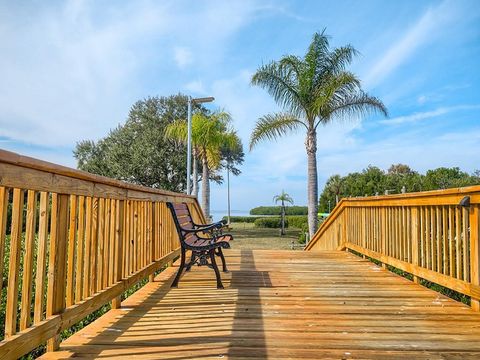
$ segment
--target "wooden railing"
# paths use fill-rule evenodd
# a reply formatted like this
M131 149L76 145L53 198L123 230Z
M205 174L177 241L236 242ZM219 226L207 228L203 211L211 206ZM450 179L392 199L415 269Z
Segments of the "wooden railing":
M113 309L120 307L120 295L141 280L150 277L178 255L178 242L172 219L164 202L168 201L188 203L195 220L200 223L205 221L203 214L195 198L187 195L137 186L41 161L0 150L0 280L8 279L0 284L0 299L5 305L4 338L0 343L0 359L16 358L47 342L47 350L52 351L58 348L60 333L111 300Z
M472 297L472 309L480 310L480 280L479 263L480 253L479 238L480 186L387 196L342 199L306 247L306 250L335 250L350 249L414 275L414 281L418 282L419 277Z

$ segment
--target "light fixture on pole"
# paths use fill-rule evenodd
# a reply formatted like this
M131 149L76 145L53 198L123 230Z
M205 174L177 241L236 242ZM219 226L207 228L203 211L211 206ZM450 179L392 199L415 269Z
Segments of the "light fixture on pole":
M214 97L197 98L193 99L189 95L188 100L188 106L187 129L187 180L186 193L189 194L191 193L191 188L190 184L191 184L190 178L191 174L191 160L192 146L191 142L192 122L192 104L198 104L210 102L215 101Z

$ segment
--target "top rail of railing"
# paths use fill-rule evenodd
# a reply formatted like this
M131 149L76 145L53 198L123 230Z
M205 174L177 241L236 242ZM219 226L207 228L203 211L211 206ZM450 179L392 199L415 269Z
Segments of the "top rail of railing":
M67 194L89 196L99 196L117 199L144 199L148 196L150 200L167 201L174 201L194 202L195 196L137 185L122 181L55 164L4 150L0 150L0 185L7 187L18 187L40 191L54 191Z

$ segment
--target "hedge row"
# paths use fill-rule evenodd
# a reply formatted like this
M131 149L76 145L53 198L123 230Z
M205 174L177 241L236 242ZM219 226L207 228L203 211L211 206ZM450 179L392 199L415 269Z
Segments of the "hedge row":
M281 228L281 218L279 217L269 217L265 218L257 218L254 223L256 227L267 228ZM285 219L285 228L288 228L288 219Z
M272 217L245 216L231 216L229 220L233 223L255 223L255 226L259 227L276 228L281 228L281 218L276 216ZM286 227L298 228L302 228L308 224L307 216L301 215L290 215L286 217ZM227 220L227 217L223 217L224 220Z
M231 216L230 218L230 222L235 223L254 223L255 220L259 218L260 217L250 216ZM228 220L227 216L224 216L222 219L226 221Z
M281 206L259 206L261 207L256 207L250 210L250 215L281 215ZM308 214L308 210L306 206L289 206L285 208L285 211L286 215L306 215Z

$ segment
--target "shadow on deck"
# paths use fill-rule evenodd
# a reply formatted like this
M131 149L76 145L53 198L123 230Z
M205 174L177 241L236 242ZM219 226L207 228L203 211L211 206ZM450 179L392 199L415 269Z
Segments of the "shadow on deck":
M213 272L207 268L194 268L181 279L179 289L168 288L177 267L168 269L124 302L121 309L111 311L64 342L58 352L46 354L43 358L91 358L114 359L130 358L153 359L217 359L221 358L278 359L457 359L480 359L480 315L466 306L395 275L367 261L346 252L305 252L258 250L225 250L231 273L222 275L226 289L217 291Z

